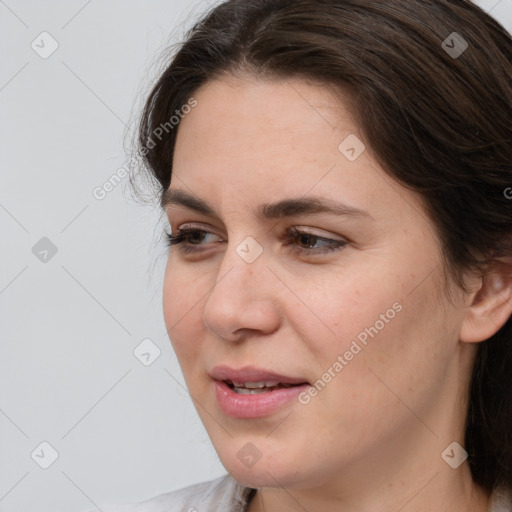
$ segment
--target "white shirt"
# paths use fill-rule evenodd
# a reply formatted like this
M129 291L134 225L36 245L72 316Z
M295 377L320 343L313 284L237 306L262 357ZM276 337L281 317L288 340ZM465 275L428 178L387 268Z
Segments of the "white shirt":
M144 502L134 505L100 507L103 512L245 512L250 499L254 495L254 490L243 486L236 482L231 476L227 475L211 481L193 485L180 490L164 494ZM496 489L492 494L488 512L512 512L512 492L504 489Z

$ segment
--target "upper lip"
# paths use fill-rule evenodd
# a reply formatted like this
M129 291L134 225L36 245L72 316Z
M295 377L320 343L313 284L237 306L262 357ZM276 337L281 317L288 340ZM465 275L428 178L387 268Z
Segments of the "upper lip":
M220 365L213 368L209 375L216 380L221 381L244 382L242 383L255 382L273 381L285 384L300 384L307 383L307 379L299 377L292 377L261 369L251 366L246 366L236 369L224 365Z

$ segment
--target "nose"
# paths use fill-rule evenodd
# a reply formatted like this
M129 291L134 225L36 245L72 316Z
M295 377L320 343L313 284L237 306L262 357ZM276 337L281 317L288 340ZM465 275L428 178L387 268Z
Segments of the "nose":
M243 252L237 252L237 247L228 247L216 276L216 282L212 284L212 289L205 303L203 311L203 323L215 336L227 341L237 342L248 336L270 334L278 329L280 324L280 315L279 306L276 298L279 291L279 281L276 277L267 267L267 261L264 250L252 263L243 258Z

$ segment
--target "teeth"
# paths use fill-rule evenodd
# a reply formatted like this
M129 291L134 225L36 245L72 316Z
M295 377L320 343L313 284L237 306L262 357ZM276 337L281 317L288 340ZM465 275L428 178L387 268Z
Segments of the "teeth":
M280 383L276 381L262 381L260 382L246 382L248 383L233 382L233 385L238 388L256 389L260 389L266 387L268 388L275 387Z
M237 393L247 395L252 395L266 393L270 392L269 390L265 389L249 389L241 387L234 387L233 390Z
M250 395L256 394L267 393L278 387L281 388L286 388L293 387L293 384L284 384L277 381L244 382L226 381L231 389L237 393L241 394Z

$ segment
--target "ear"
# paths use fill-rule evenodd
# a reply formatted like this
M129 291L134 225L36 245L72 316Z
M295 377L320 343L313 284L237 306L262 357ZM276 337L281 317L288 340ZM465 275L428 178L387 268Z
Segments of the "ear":
M479 278L481 283L477 290L470 295L471 302L466 311L461 328L459 337L462 342L479 342L487 340L502 328L512 314L512 267L509 263L494 261L492 271Z

